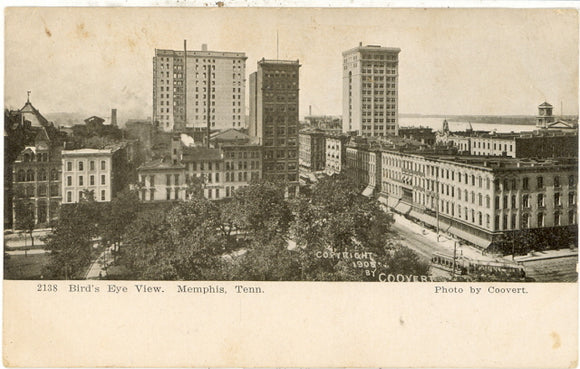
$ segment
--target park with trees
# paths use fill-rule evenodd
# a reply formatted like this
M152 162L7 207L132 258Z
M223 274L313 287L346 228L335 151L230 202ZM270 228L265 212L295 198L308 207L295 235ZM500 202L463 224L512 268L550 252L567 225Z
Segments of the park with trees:
M113 279L140 280L241 280L276 281L376 281L378 273L427 275L429 267L411 250L392 242L392 216L382 210L376 200L362 196L347 177L335 176L319 180L306 194L294 199L286 198L283 183L259 181L237 190L231 198L218 201L207 200L197 188L201 184L193 182L188 190L189 200L149 204L139 202L135 191L124 191L109 203L95 202L88 192L83 201L75 204L63 205L60 216L51 235L45 241L51 257L43 275L48 279L82 279L93 260L106 248L113 250L114 262L106 278Z

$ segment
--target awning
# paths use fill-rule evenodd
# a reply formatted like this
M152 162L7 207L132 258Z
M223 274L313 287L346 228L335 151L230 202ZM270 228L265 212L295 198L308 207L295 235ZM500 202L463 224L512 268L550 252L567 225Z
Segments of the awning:
M456 227L450 227L448 231L450 233L458 237L474 244L478 246L483 248L487 248L491 243L491 241L481 237L460 229Z
M402 214L406 214L410 212L411 208L411 206L405 203L401 202L398 204L397 204L394 210Z
M399 201L399 199L392 197L388 197L387 201L387 205L392 208L394 208L397 204Z
M367 186L362 193L363 196L370 197L372 194L374 190L374 187L372 186Z

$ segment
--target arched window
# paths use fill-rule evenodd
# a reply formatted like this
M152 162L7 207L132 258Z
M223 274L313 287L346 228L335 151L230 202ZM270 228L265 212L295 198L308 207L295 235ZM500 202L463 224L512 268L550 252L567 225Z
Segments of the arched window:
M17 174L17 180L18 182L22 182L26 180L25 173L25 171L23 170L19 170Z
M50 180L55 181L53 180L58 180L58 171L55 169L51 169L50 174Z
M34 174L33 170L29 169L26 173L26 181L34 181Z
M38 180L41 181L46 181L47 179L47 173L45 169L41 169L39 172L38 176Z

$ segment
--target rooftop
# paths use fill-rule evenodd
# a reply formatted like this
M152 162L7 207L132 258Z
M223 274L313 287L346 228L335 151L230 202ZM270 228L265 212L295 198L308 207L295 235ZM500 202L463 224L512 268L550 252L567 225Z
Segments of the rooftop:
M142 164L138 169L138 170L142 170L163 169L184 169L185 167L184 165L180 164L173 164L172 162L164 160L165 159L158 159Z
M205 160L212 160L214 161L222 159L222 155L221 150L213 148L199 147L183 147L183 157L182 161L186 162L190 161Z

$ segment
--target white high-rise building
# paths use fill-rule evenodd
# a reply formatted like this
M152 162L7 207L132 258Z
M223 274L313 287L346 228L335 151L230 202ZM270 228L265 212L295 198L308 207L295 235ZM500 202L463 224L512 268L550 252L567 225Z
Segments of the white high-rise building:
M343 114L342 118L343 132L358 131L358 135L367 136L398 135L398 55L401 50L398 48L384 47L372 45L362 46L362 42L358 47L343 52Z
M182 131L186 128L199 127L209 127L216 130L232 128L243 128L245 124L245 62L247 58L243 52L230 52L208 51L206 44L202 45L202 51L188 51L184 59L186 47L184 42L184 50L168 50L156 49L153 61L153 118L164 131Z

